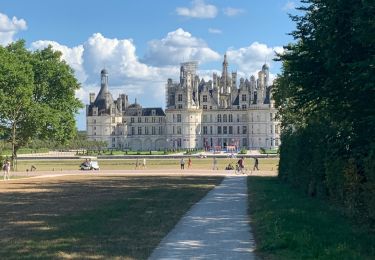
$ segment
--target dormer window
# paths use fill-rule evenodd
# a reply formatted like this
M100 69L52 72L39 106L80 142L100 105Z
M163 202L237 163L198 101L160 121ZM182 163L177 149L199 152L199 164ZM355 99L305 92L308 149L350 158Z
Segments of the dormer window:
M156 110L154 108L151 112L152 116L155 116L156 114Z

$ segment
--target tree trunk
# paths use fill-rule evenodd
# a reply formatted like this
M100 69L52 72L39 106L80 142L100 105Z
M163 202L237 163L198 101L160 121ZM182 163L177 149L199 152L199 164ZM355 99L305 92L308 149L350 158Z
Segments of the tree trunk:
M18 148L16 145L16 125L15 122L12 126L12 139L11 144L12 142L12 148L11 163L11 167L14 171L15 161L17 156L17 152Z

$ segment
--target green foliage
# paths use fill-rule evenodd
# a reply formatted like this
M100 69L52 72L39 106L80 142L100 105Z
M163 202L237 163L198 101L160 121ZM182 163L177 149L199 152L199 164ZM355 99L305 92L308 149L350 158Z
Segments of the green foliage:
M375 143L375 107L373 103L375 99L375 50L374 46L375 20L375 7L371 1L359 1L352 0L328 1L304 0L304 7L299 8L305 15L290 17L297 23L297 29L291 33L296 42L285 47L285 52L279 55L279 60L283 61L282 73L275 81L273 95L282 120L282 144L280 150L279 177L312 196L328 196L330 200L345 207L350 215L364 219L375 225L374 211L375 205L371 198L374 187L373 168L369 158L373 158L371 144Z
M33 139L42 139L40 140L52 139L60 143L65 143L74 136L75 130L75 115L82 106L81 102L75 98L75 91L79 88L79 84L75 78L72 69L61 58L61 53L54 51L49 47L45 49L32 52L27 50L23 41L19 41L0 48L0 128L2 133L7 136L8 140L12 146L12 158L15 158L18 150L29 143Z
M239 154L247 154L247 149L243 148L239 151L238 155Z

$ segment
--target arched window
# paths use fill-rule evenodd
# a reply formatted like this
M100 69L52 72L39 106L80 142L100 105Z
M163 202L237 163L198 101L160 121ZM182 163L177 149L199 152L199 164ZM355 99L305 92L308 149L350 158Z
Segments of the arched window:
M225 113L223 116L223 122L227 122L227 115Z

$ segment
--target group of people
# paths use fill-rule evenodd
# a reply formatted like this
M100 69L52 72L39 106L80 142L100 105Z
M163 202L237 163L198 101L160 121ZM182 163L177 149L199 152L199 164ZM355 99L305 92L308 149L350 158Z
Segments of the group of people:
M143 158L142 163L140 163L138 157L136 161L135 169L139 169L141 167L142 169L146 169L146 160L147 159Z
M241 171L245 168L245 164L244 162L245 158L243 157L241 157L237 162L236 168L237 166L240 171ZM254 157L254 162L253 171L258 170L259 170L259 162L258 158ZM230 162L227 167L224 169L229 170L234 170L234 168L232 164ZM215 161L214 164L215 166Z
M185 169L185 159L183 158L181 158L180 162L180 166L181 170ZM192 161L190 157L188 159L188 169L190 169L192 165Z

